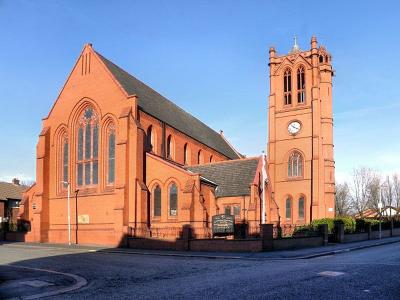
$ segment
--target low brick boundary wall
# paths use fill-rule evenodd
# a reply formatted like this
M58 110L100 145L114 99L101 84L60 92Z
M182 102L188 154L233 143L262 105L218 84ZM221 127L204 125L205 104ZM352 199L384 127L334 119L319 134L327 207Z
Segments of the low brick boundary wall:
M25 237L26 233L24 232L6 232L5 235L5 239L6 241L17 242L25 242Z
M303 248L314 247L323 246L324 244L324 239L321 235L321 237L308 237L290 238L286 238L273 240L273 250L289 250Z
M141 249L162 250L175 250L179 251L181 250L185 250L183 245L184 241L182 240L168 240L153 238L128 238L128 248L137 249Z
M346 243L351 242L364 241L369 239L368 237L368 233L356 233L354 234L346 234L345 233L343 242Z
M215 239L199 239L195 240L189 240L189 249L192 251L197 251L202 252L200 251L217 252L262 252L262 243L261 239L245 239L241 240Z

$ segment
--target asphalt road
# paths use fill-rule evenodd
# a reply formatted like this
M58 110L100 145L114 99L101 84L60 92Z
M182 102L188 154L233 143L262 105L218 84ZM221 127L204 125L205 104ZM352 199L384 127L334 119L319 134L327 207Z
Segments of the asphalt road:
M284 260L215 259L150 256L127 254L91 252L84 249L68 249L9 244L0 246L0 294L5 283L1 281L14 265L56 271L65 274L74 274L87 279L87 285L77 290L48 298L67 299L195 299L347 299L400 299L400 242L389 245L382 246L330 256L326 256L312 259ZM43 282L49 282L58 275L37 274ZM70 283L68 277L56 279L66 286ZM56 290L58 283L46 288ZM33 287L23 293L34 293ZM14 295L8 294L2 297L9 297ZM33 271L30 276L36 276Z

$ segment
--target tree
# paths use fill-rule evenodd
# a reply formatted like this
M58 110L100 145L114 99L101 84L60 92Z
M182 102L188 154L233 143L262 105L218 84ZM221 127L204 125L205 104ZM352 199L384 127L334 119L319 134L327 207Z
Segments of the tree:
M335 184L335 200L336 216L339 217L346 216L350 214L351 210L351 199L350 190L348 185L346 182L342 184L338 183Z
M400 179L398 174L393 174L392 178L393 190L393 202L397 210L397 212L396 216L400 215Z
M372 169L364 167L353 170L353 176L352 195L351 200L352 206L358 214L362 217L366 209L378 207L380 187L380 178Z

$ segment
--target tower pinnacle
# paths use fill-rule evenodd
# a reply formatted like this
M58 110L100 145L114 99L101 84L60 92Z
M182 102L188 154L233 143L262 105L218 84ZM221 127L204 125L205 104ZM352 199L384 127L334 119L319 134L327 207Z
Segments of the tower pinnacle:
M297 42L297 36L294 36L294 44L290 52L288 53L292 54L293 53L300 52L301 50Z

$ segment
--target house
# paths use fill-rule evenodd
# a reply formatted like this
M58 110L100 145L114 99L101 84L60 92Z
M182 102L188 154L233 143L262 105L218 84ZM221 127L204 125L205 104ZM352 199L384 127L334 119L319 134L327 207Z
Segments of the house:
M18 179L14 178L11 183L7 182L0 182L0 223L5 222L9 222L16 223L18 215L18 212L23 193L28 187L24 185L21 185Z
M400 215L400 209L396 208L392 206L386 206L382 208L381 212L377 209L372 208L368 209L367 209L363 212L356 215L355 217L358 218L377 219L378 219L382 216L384 218L389 218L394 217Z

